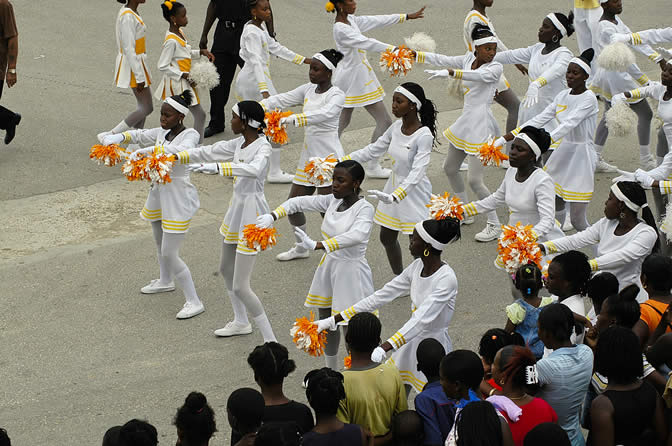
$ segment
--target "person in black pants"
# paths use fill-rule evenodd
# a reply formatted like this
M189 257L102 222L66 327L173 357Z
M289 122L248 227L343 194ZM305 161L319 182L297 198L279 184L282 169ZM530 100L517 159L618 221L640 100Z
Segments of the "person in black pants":
M3 84L6 80L8 88L13 87L17 81L16 67L18 52L18 34L12 4L7 0L0 0L0 99L2 95ZM0 106L0 129L6 130L6 134L4 140L5 144L9 144L13 139L15 135L16 128L21 119L21 115L13 112L4 107Z
M239 57L240 43L240 38L245 24L250 18L247 0L210 0L207 12L199 47L207 50L208 34L214 22L218 20L217 26L214 35L214 41L211 51L215 58L214 63L220 76L220 84L210 91L211 106L210 111L210 121L204 132L206 138L213 136L224 131L225 125L225 106L228 100L231 86L237 66L242 68L244 61ZM270 35L275 36L272 19L267 24Z

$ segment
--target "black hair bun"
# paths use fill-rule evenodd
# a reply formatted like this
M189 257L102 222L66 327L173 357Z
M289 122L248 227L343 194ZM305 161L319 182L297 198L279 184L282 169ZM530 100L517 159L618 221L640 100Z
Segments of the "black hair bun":
M207 400L204 394L197 392L192 392L185 398L185 406L189 411L193 413L197 413L201 411L207 404Z
M193 93L189 90L184 90L179 96L178 94L179 102L184 106L188 107L190 106L193 99Z
M537 145L542 153L545 152L549 149L552 142L550 134L543 128L539 128L531 126L525 126L521 131L521 133L526 133Z
M591 48L587 48L582 54L581 52L580 58L587 62L590 65L595 55L595 51Z

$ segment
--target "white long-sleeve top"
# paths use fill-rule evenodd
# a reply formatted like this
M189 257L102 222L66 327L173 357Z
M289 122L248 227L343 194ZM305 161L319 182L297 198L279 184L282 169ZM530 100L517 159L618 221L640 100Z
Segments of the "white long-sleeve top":
M428 277L422 277L423 263L421 259L416 259L401 273L382 288L348 309L340 313L344 320L349 320L357 313L373 311L401 296L410 295L412 302L412 317L387 341L397 350L421 333L444 332L450 323L454 310L458 287L457 278L452 268L447 264L443 264L435 273Z
M604 217L585 230L572 235L549 241L543 243L547 254L577 250L589 246L597 244L597 256L589 262L593 271L608 271L615 275L618 279L621 289L631 284L636 284L641 287L640 277L642 261L651 253L657 239L657 234L655 230L644 222L640 222L632 229L628 233L618 236L613 233L618 225L618 219L611 220Z
M191 72L192 58L200 58L200 53L199 49L193 50L190 44L181 36L168 31L165 37L158 63L158 68L163 77L155 92L155 97L160 100L164 100L168 97L179 94L186 90L192 91L192 101L190 105L197 105L199 102L198 96L187 80L182 78L183 74Z
M115 29L118 53L115 65L115 83L118 87L123 88L135 87L137 83L145 83L149 85L151 81L145 62L146 58L146 26L140 16L131 9L123 6L118 13Z
M668 146L672 146L672 98L665 100L664 97L667 91L667 87L663 85L659 82L653 81L647 86L638 88L630 91L633 98L651 98L658 101L658 106L657 111L660 118L663 122L662 128L668 142Z
M631 35L631 39L634 45L666 43L672 42L672 27L668 27L669 28L650 29L633 33Z
M355 260L363 258L365 255L373 225L374 207L364 199L359 200L344 211L337 211L343 200L335 198L332 193L327 195L305 196L290 198L273 211L278 218L304 211L312 211L324 213L321 228L321 232L323 237L322 244L329 257L345 260Z

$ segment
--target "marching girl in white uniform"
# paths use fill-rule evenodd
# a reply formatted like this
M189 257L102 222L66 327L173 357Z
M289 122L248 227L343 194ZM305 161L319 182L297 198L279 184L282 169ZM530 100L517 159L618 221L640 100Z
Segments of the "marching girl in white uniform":
M375 362L384 362L387 351L394 350L390 360L398 369L408 391L412 387L421 392L428 379L417 368L416 350L421 341L427 338L434 338L442 344L446 352L453 351L448 329L454 310L458 287L457 278L452 268L441 260L441 253L449 243L459 239L460 235L460 224L457 219L449 218L443 220L427 220L416 224L409 247L411 254L415 259L402 273L389 282L381 289L340 313L317 322L318 331L335 329L337 323L351 319L356 314L362 312L372 312L399 297L410 295L412 303L411 317L396 333L372 352L371 359Z
M371 190L368 196L380 200L373 220L381 227L380 240L385 248L389 263L395 274L400 274L403 269L402 254L398 239L399 232L411 235L416 223L425 220L430 216L426 205L430 202L432 188L427 172L436 133L436 110L432 101L426 98L424 91L420 85L408 82L403 84L395 89L392 101L392 111L394 116L401 119L393 123L377 141L361 149L351 153L346 159L353 159L361 163L378 158L387 152L393 160L393 173L382 191Z
M611 107L612 96L618 93L631 90L649 83L649 78L634 64L627 68L627 72L608 71L597 63L589 87L598 97L605 101L604 115L598 125L595 136L595 150L601 155L609 133L606 124L606 113ZM623 11L621 0L601 0L603 12L593 44L597 57L604 48L611 43L611 36L617 33L629 33L630 30L617 15ZM650 140L651 122L653 114L647 101L640 98L630 98L628 103L633 111L637 114L638 120L637 130L639 143L640 165L643 169L650 169L655 167L655 162L650 152ZM632 47L656 63L660 62L663 69L665 62L660 55L647 45L640 45Z
M367 51L381 53L388 49L392 49L395 45L390 45L368 37L363 34L374 29L424 17L424 7L413 14L397 14L370 16L354 16L357 4L355 0L333 0L326 3L327 11L336 13L333 34L337 49L344 54L344 59L338 66L333 79L334 84L343 90L346 96L344 108L341 114L339 124L339 136L348 126L355 108L362 107L372 116L376 123L371 142L375 142L393 122L382 102L385 95L384 91L367 58ZM391 171L382 168L377 160L367 164L367 175L371 178L388 178Z
M560 123L550 134L553 141L561 141L557 149L553 151L544 168L554 181L556 198L556 219L561 222L565 222L565 203L570 202L570 222L577 231L582 231L589 226L586 213L594 188L594 174L597 157L593 147L593 137L596 127L599 108L596 97L586 86L586 82L591 72L590 64L594 53L592 49L588 49L578 58L573 58L568 65L566 78L569 89L561 91L544 111L525 123L521 127L531 126L541 128L554 119ZM517 129L502 138L507 141L511 141L519 130ZM501 137L495 144L500 144Z
M501 64L493 61L497 48L497 38L487 27L477 24L473 30L474 52L468 52L464 55L451 57L433 53L417 52L415 57L419 63L426 63L438 66L456 67L460 69L424 70L431 74L430 80L436 77L450 77L463 80L464 102L462 114L443 134L450 143L443 167L453 190L463 203L469 202L463 181L459 172L460 165L466 158L469 166L468 173L469 186L479 199L485 199L490 193L483 180L484 167L478 158L479 148L487 142L490 137L500 132L491 110L491 106L503 68ZM496 239L501 231L499 220L496 213L492 211L487 214L488 218L486 227L474 237L477 241L486 242ZM464 225L473 223L473 218L463 220Z
M151 294L175 290L174 280L183 291L186 301L183 308L177 314L177 319L186 319L204 312L204 307L197 295L189 268L179 256L179 250L193 217L200 205L196 188L190 183L188 171L185 166L175 165L171 172L171 182L164 184L152 183L146 202L140 214L141 218L150 222L157 247L160 270L160 277L141 289L142 293ZM193 129L184 127L183 122L184 118L189 112L188 106L191 102L191 92L185 91L181 95L167 98L161 108L161 127L147 130L133 130L118 134L106 135L103 139L103 145L132 143L147 147L134 152L132 157L136 158L143 154L150 154L156 149L169 153L176 153L181 150L198 146L199 134Z
M333 195L304 196L291 198L275 209L273 213L258 217L257 226L270 227L276 219L304 211L314 211L324 213L324 218L321 227L323 241L313 241L301 228L294 228L301 240L301 245L307 250L324 250L325 252L317 268L305 302L306 307L318 308L319 318L326 318L350 307L374 292L371 270L365 258L366 250L372 228L374 210L372 205L359 196L360 187L365 175L363 167L357 161L347 160L338 163L334 168L333 179ZM339 369L337 356L340 338L340 331L336 330L327 332L326 365L335 370ZM347 328L347 322L343 322L339 324Z
M270 76L270 55L298 64L311 64L311 59L303 57L283 46L269 35L266 23L271 17L270 5L268 0L247 0L252 18L245 25L240 40L240 50L239 54L244 63L235 81L236 96L239 101L248 100L259 101L277 93ZM281 170L280 162L281 148L274 147L271 153L268 176L268 182L273 183L292 183L292 176Z
M567 88L565 76L569 62L573 56L572 52L561 44L561 38L572 36L574 29L571 20L561 13L550 13L543 20L538 32L538 43L528 47L511 50L500 51L499 46L494 61L504 64L528 64L528 75L530 83L518 116L518 123L522 124L543 111L553 100L558 93ZM552 120L543 127L549 132L557 127L557 121ZM557 148L557 143L551 145L550 150ZM546 151L543 158L547 158L550 153Z
M243 234L244 226L255 223L257 215L266 214L270 211L264 195L264 183L268 168L268 161L271 151L270 143L262 133L264 114L263 108L255 101L244 101L234 105L231 121L231 128L234 133L241 136L229 141L221 141L213 145L186 150L178 153L178 162L186 164L204 162L209 164L194 165L193 170L208 174L218 174L222 176L234 178L233 195L220 229L223 238L220 271L225 280L227 289L233 308L234 320L214 332L216 336L225 337L252 333L247 313L251 315L252 319L260 330L265 342L276 341L271 325L260 300L251 288L250 283L256 258L257 251L248 247Z
M277 94L261 101L262 106L266 109L284 108L299 105L303 106L302 112L282 119L284 123L292 123L298 127L306 127L303 149L300 156L289 193L289 198L313 194L317 188L318 195L331 194L331 182L316 188L309 180L303 169L311 156L324 158L332 153L338 160L345 155L338 134L338 121L345 99L343 91L331 84L332 74L343 55L338 51L331 49L315 54L310 65L309 76L310 82L286 93ZM309 251L297 246L301 239L297 237L297 244L288 251L277 255L277 259L283 261L309 257ZM290 224L306 232L306 218L302 212L297 212L289 215Z
M201 54L214 61L214 56L206 49L192 50L181 30L188 22L186 7L181 3L174 1L166 0L161 6L164 18L171 24L166 34L158 64L158 68L163 76L155 91L154 95L157 99L164 100L170 96L179 94L186 90L190 90L193 98L189 108L194 117L194 129L198 131L200 135L199 143L203 143L203 135L205 123L205 113L200 103L200 99L193 83L188 79L191 70L192 58L199 58Z
M653 215L648 206L645 191L638 183L627 181L613 183L604 208L604 217L585 230L578 233L542 243L540 246L545 253L550 254L576 250L593 245L597 245L597 257L589 261L593 271L608 271L616 276L621 289L633 283L641 288L637 299L641 303L648 298L642 287L640 280L642 262L650 254L659 250L658 232ZM644 221L637 219L640 210Z
M116 0L120 3L125 4L118 13L115 32L118 50L115 66L115 85L120 88L131 88L136 99L137 109L129 115L110 131L98 134L98 138L102 143L102 138L107 135L120 133L132 128L143 128L145 119L153 110L151 93L148 87L151 85L151 77L146 62L146 26L138 12L138 7L146 0Z

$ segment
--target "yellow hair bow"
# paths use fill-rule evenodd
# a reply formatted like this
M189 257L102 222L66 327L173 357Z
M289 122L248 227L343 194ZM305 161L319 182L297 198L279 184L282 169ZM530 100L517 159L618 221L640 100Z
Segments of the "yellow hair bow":
M165 0L167 1L164 1L164 5L168 8L169 11L172 10L173 6L173 1L169 0Z
M325 10L328 12L332 12L335 10L335 6L333 2L331 1L327 1L327 2L325 5Z

